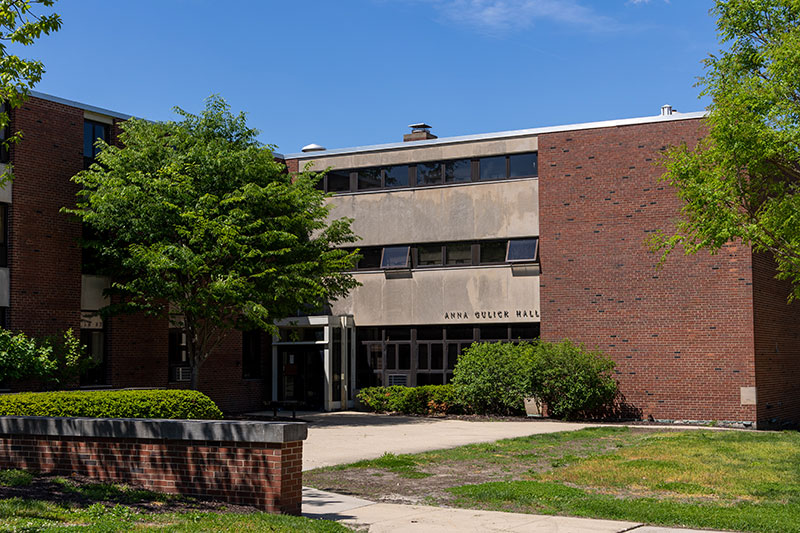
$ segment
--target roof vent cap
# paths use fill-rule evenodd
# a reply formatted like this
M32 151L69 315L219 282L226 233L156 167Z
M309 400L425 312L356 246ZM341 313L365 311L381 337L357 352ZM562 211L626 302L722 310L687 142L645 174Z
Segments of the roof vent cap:
M307 145L302 148L301 151L305 153L308 152L326 151L326 148L320 145L312 143L312 144Z
M408 127L412 129L412 133L425 132L430 132L431 126L425 123L421 122L420 123L410 124Z
M676 112L670 104L666 104L661 106L661 116L664 116L671 115Z

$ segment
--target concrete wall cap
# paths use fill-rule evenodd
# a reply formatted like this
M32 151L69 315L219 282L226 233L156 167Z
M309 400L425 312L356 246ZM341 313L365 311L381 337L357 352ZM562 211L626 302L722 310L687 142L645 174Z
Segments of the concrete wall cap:
M125 419L102 418L16 416L0 416L0 435L30 435L138 439L184 440L242 442L269 443L279 443L301 441L307 438L307 424L303 422L227 421L211 420L192 420L146 419L129 418Z

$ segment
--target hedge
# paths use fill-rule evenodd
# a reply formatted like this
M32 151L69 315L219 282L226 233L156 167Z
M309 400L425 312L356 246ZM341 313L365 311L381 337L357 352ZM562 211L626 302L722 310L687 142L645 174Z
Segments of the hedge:
M427 385L415 387L396 386L380 387L369 387L361 390L358 395L359 400L372 411L381 412L400 412L407 414L427 415L432 414L453 414L463 412L463 407L458 400L453 385Z
M222 413L212 400L200 392L187 390L122 390L120 391L65 391L34 393L21 393L0 395L0 416L40 416L63 417L129 418L192 419L222 419Z

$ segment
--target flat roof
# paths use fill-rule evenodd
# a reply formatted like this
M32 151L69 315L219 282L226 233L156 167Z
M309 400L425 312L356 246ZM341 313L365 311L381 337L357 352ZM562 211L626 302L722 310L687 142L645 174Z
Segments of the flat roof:
M345 148L287 154L285 159L312 159L337 155L417 148L425 146L430 146L490 140L495 140L559 132L633 125L703 118L708 115L706 111L683 113L674 112L670 115L663 115L582 123L534 128L490 133L448 137L426 140L382 144Z
M123 120L127 120L134 117L132 115L126 114L111 110L94 106L80 102L63 98L45 93L31 90L30 92L30 96L53 102L62 104L73 107ZM280 159L285 159L284 155L277 152L273 152L273 157Z

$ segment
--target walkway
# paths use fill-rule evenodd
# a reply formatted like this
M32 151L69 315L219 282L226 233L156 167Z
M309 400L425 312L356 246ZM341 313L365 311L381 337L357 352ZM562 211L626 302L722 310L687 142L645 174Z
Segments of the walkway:
M303 502L303 516L335 520L359 530L367 529L369 533L415 533L433 531L439 533L474 532L580 533L724 533L707 530L695 530L647 526L640 523L571 517L553 516L411 505L383 504L304 487Z
M581 429L592 425L536 419L516 421L475 421L395 416L356 412L311 413L298 413L298 418L309 422L309 433L303 449L303 470L354 462L359 460L378 458L386 452L398 454L420 452L455 447L471 443L492 442L500 439Z

